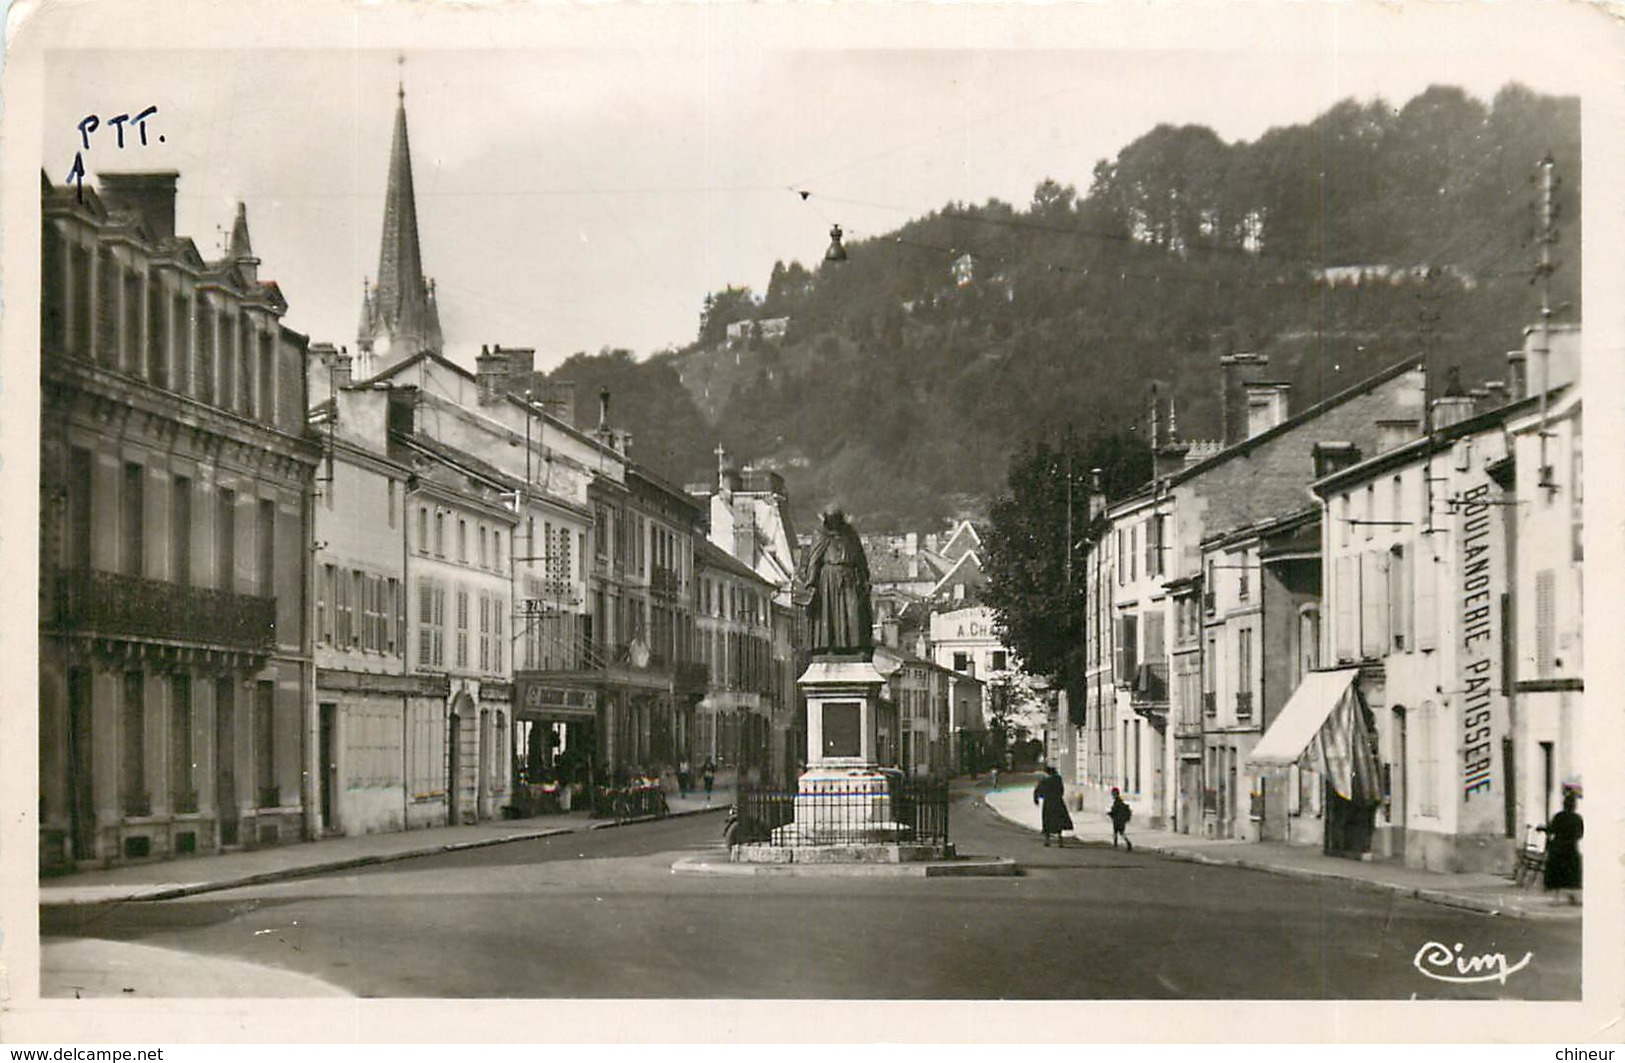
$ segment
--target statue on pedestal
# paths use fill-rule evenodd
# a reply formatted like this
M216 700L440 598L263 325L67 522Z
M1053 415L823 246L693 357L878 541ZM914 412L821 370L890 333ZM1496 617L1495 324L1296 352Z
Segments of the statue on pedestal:
M812 545L801 560L798 582L808 597L806 611L809 621L809 648L813 654L862 654L866 660L873 648L869 571L863 546L855 530L838 508L823 513L821 526Z

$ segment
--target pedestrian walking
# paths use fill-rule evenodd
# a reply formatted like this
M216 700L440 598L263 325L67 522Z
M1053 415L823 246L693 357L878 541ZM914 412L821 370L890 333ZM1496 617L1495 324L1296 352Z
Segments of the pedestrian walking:
M1582 863L1578 845L1584 834L1584 820L1575 810L1578 798L1577 793L1571 789L1565 792L1561 811L1554 815L1547 826L1543 828L1547 835L1546 860L1544 870L1544 887L1571 904L1579 904L1578 890L1582 887Z
M1112 804L1108 812L1113 828L1113 847L1116 848L1120 836L1130 853L1134 848L1126 833L1126 828L1132 816L1132 808L1122 799L1119 789L1114 787L1111 791L1112 799Z
M680 761L677 774L680 797L685 799L692 780L692 774L689 760L685 758Z
M998 790L999 778L999 768L995 766L991 768L989 778L989 789L996 792Z
M702 766L702 779L707 801L709 803L713 790L716 767L712 759L708 758Z
M1050 835L1055 834L1057 848L1064 846L1063 831L1074 830L1074 825L1065 806L1063 781L1054 766L1048 766L1034 789L1034 803L1041 806L1041 827L1046 848L1050 843Z

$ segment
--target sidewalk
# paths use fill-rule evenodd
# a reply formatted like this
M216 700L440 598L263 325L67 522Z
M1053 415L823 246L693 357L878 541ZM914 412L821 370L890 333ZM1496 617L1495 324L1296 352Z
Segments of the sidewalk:
M1192 862L1240 867L1304 879L1337 879L1363 889L1394 893L1443 905L1516 918L1579 921L1583 907L1557 904L1537 887L1518 889L1508 877L1485 873L1442 873L1382 862L1370 862L1330 857L1315 849L1276 843L1204 838L1130 825L1128 834L1137 850ZM1003 818L1037 832L1040 828L1040 813L1032 798L1031 779L988 793L984 783L966 789ZM1080 843L1110 845L1113 832L1104 812L1072 811Z
M585 810L567 814L537 816L529 819L494 821L472 825L334 838L250 851L175 859L41 879L39 901L42 906L167 899L460 850L618 826L615 820L591 818ZM671 817L726 810L733 801L733 789L718 787L708 802L703 791L668 798ZM647 821L653 817L641 817L624 823Z
M41 941L41 998L143 998L166 997L205 998L240 997L275 998L348 997L354 994L321 979L276 967L130 942L106 941L92 938L68 940L46 938Z

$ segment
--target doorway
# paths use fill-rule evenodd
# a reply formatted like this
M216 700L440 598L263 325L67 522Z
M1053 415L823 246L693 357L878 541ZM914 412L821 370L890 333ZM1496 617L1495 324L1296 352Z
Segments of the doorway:
M68 675L69 723L68 733L69 795L73 860L79 861L94 859L96 830L93 776L93 687L91 670L74 667Z
M447 762L447 785L446 783L448 825L457 825L461 822L460 793L460 715L454 710L448 717Z
M319 708L319 725L318 748L320 767L319 783L320 789L319 805L321 822L324 833L333 833L338 831L336 800L339 775L338 771L336 742L337 706L332 703L320 703Z
M1408 784L1408 737L1406 708L1396 705L1393 709L1394 759L1389 768L1388 789L1388 816L1391 829L1391 851L1395 858L1403 859L1406 847Z
M215 768L216 804L219 829L219 843L223 848L239 845L240 820L235 782L235 681L230 677L220 677L215 683Z
M478 713L476 798L475 811L476 820L489 818L490 814L488 806L491 790L491 751L490 712L482 708Z

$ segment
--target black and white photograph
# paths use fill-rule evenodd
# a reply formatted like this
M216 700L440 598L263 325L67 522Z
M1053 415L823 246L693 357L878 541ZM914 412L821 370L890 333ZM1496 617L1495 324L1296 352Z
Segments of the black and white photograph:
M4 1008L29 1042L61 1038L392 1040L454 1015L466 1040L1618 1040L1620 863L1619 492L1624 49L1618 9L1586 4L377 5L46 4L18 21L6 72L4 453L6 581ZM475 1002L534 1005L547 1024L491 1027ZM1588 487L1583 429L1587 388L1599 395ZM1044 1005L1018 1020L996 1001Z

